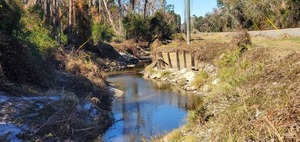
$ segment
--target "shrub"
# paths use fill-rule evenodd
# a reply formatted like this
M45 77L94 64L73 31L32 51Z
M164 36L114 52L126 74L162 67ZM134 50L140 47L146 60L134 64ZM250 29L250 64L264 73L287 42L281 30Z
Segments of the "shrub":
M152 36L159 38L161 40L166 39L170 39L170 38L172 34L171 25L168 24L166 20L166 15L162 12L156 12L153 17L150 18L150 31L152 32Z
M173 72L167 71L161 71L160 73L159 71L159 76L164 77L170 76L169 75Z
M110 27L111 26L109 26L105 24L95 23L95 21L92 25L92 37L95 43L97 43L99 41L111 41L112 37L114 36L113 31Z
M157 11L159 12L154 13L154 15L148 18L144 19L138 14L130 14L124 17L122 23L123 21L123 25L126 32L126 38L129 39L134 39L144 41L154 41L154 39L161 39L159 40L171 39L171 35L179 31L178 28L178 22L174 22L174 21L178 21L178 14L176 17L176 14L172 13L165 13L161 11Z
M218 65L222 67L229 67L234 65L238 59L240 54L240 50L236 50L232 51L227 51L224 55L219 61L218 59Z
M138 40L150 40L150 32L148 27L147 20L143 19L142 18L140 15L136 14L130 14L126 16L125 16L122 21L124 26L124 28L126 32L126 38L130 39L134 38Z
M31 9L38 9L34 7L29 9L29 10L24 12L24 16L22 16L21 21L24 26L21 30L22 30L20 34L18 36L19 41L23 41L28 44L31 48L36 48L40 54L41 53L44 56L49 56L53 54L57 49L59 45L58 44L55 40L51 38L51 32L48 27L42 24L42 23L41 10L37 10L37 11Z
M17 5L13 2L10 2L8 3L4 1L0 1L0 20L1 18L0 30L3 34L10 35L12 35L18 33L21 27L20 21L21 15L21 11Z

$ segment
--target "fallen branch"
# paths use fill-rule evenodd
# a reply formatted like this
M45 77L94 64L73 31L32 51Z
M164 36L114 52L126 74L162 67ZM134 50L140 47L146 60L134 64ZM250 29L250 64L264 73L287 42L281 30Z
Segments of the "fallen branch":
M79 47L76 52L77 54L81 48L92 39L92 36L87 40L80 46Z

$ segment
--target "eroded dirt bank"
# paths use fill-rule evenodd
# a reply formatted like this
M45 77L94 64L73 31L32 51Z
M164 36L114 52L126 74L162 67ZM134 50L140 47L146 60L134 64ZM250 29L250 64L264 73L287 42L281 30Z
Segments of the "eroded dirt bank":
M104 133L107 129L114 121L111 112L111 103L116 89L113 89L106 80L105 72L109 72L119 70L131 68L137 64L138 56L142 51L132 51L123 46L117 48L105 43L101 43L87 49L81 50L74 49L72 45L61 47L51 56L44 59L32 59L28 48L21 44L14 38L1 34L0 44L1 48L0 75L0 104L1 108L0 117L0 141L7 141L11 140L18 141L22 141L26 140L33 141L39 140L44 141L61 141L65 140L84 141L97 137Z

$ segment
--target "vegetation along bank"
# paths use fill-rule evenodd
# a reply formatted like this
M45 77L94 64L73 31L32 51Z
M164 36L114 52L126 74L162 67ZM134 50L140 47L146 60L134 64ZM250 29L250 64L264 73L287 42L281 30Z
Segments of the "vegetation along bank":
M113 122L111 110L111 104L114 93L106 80L105 74L111 71L122 70L140 66L138 61L143 58L147 59L151 52L177 50L177 47L184 47L180 50L194 51L198 62L196 72L187 70L176 71L171 69L161 70L147 68L145 76L156 78L180 84L184 89L193 91L204 96L204 106L190 112L187 125L166 137L166 142L170 139L181 140L241 141L250 140L258 140L265 141L269 140L288 141L299 140L299 109L297 105L299 101L299 37L295 37L291 34L282 34L277 38L257 34L250 40L246 33L242 34L238 40L232 40L232 34L214 34L206 33L194 35L191 50L183 46L184 35L178 33L185 30L181 23L181 17L174 12L174 5L167 5L165 0L156 1L152 0L139 1L73 0L0 0L0 80L0 141L18 140L39 141L62 141L66 140L85 141L95 138L104 133ZM280 28L290 28L299 27L299 1L289 0L256 1L236 0L230 1L218 0L218 8L202 17L193 17L194 24L192 33L207 32L222 32L235 31L241 29L256 30L275 29L274 25Z
M193 39L202 39L192 41L191 47L196 47L200 54L194 54L200 62L197 71L193 71L185 69L169 69L167 64L161 70L152 65L147 67L144 75L148 78L162 80L174 83L184 89L192 91L199 95L203 96L203 105L195 110L189 112L187 119L187 124L161 138L157 139L153 141L172 141L176 140L183 141L267 141L271 140L280 141L296 141L300 139L299 122L299 105L300 57L300 43L299 37L285 36L276 37L256 36L251 37L246 31L237 34L231 33L194 35ZM174 50L172 47L176 47L188 48L189 52L195 50L189 47L185 47L183 42L174 41L156 50L167 52Z

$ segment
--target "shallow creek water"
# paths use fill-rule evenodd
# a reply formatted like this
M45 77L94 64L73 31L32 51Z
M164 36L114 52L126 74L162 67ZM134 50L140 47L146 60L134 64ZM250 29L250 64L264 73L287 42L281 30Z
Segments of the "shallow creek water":
M145 139L149 139L154 136L166 133L178 128L185 123L185 118L187 114L188 110L194 109L196 107L201 104L201 98L197 96L178 89L179 88L171 84L154 81L143 79L142 75L135 72L133 73L125 73L111 76L107 79L118 88L124 92L123 96L119 97L114 101L112 110L116 121L102 137L99 141L110 142L132 142L141 141L141 138Z

